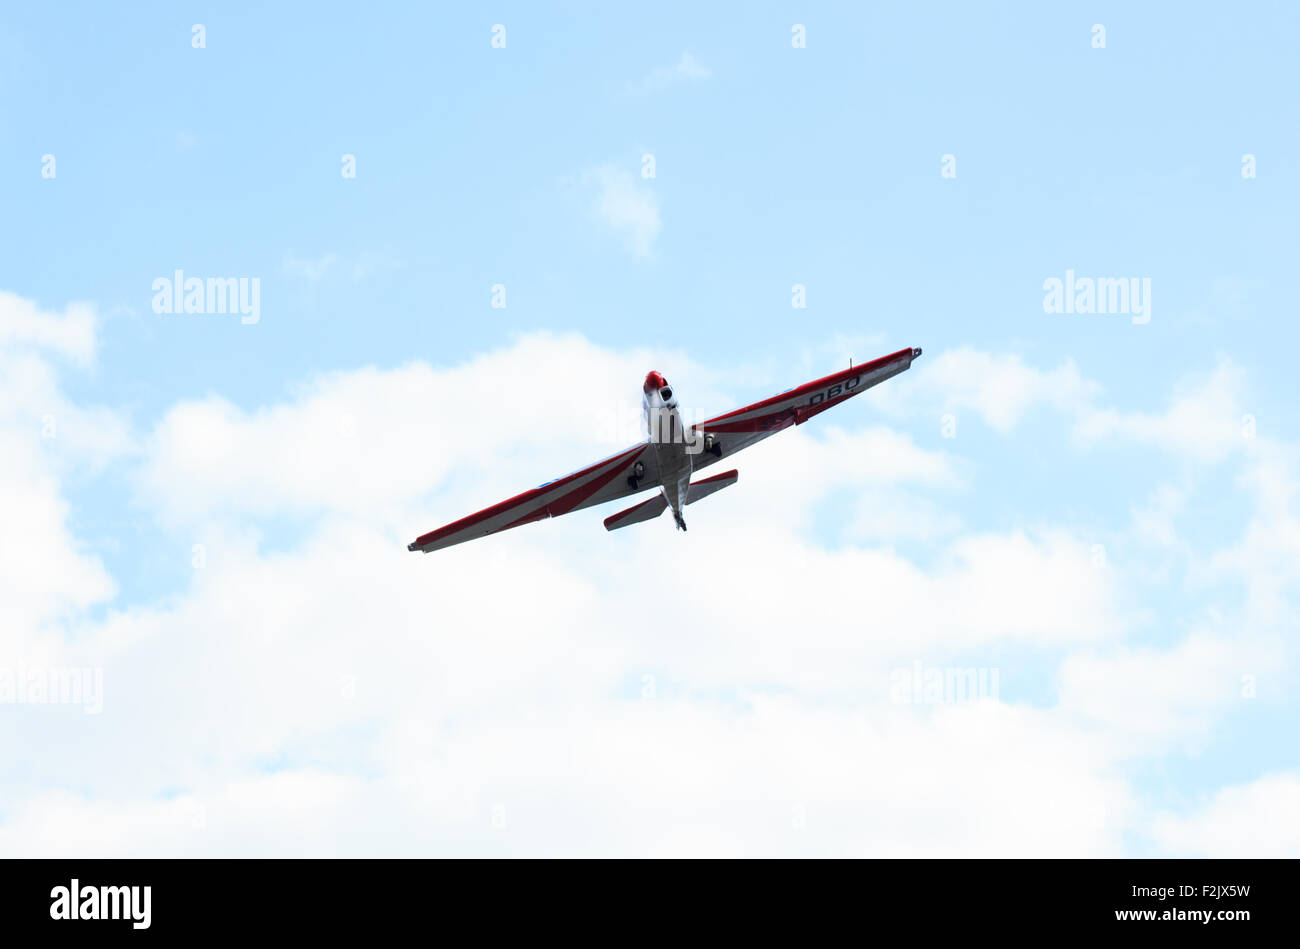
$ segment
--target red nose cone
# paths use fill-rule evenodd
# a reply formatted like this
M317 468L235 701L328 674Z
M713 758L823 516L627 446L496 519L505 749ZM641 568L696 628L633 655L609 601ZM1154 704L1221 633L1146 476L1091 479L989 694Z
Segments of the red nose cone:
M653 389L657 390L667 385L666 379L657 371L650 371L647 375L643 387L643 391L647 392Z

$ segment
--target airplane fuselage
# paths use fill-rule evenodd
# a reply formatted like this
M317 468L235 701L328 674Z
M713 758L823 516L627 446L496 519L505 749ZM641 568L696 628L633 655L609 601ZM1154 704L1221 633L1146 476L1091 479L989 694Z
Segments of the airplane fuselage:
M691 441L692 434L682 421L675 396L670 386L658 373L652 372L647 377L643 390L643 406L645 426L658 466L661 491L680 529L686 529L681 507L686 504L693 468L694 445Z

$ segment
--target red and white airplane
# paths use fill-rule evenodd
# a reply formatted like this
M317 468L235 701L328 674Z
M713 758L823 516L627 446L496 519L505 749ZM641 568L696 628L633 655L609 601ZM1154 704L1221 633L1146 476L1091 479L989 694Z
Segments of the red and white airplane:
M665 378L655 370L647 374L643 387L643 408L647 440L601 461L420 536L407 549L426 553L540 520L658 488L660 493L603 521L608 531L657 517L670 508L679 529L686 530L682 508L738 481L736 469L692 482L691 475L790 426L797 425L909 368L922 349L910 348L846 369L688 428L680 418L676 396Z

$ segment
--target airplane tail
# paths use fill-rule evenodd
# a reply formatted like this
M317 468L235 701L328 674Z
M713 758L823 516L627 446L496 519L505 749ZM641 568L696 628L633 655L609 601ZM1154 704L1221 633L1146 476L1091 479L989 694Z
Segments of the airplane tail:
M605 528L610 531L655 518L661 515L668 505L661 492L653 497L630 508L612 515L604 520ZM738 470L733 470L693 482L689 486L685 503L689 505L738 481Z

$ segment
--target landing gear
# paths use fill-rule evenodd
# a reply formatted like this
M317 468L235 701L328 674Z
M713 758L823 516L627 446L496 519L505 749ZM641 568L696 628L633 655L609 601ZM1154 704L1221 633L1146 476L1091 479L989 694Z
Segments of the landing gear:
M714 434L706 433L704 441L704 450L712 454L717 458L721 458L723 453L721 443Z
M674 518L678 529L685 532L687 529L684 518L680 512L674 511Z
M639 484L644 475L645 467L642 462L637 461L633 467L632 473L627 479L627 483L632 490L639 490Z

